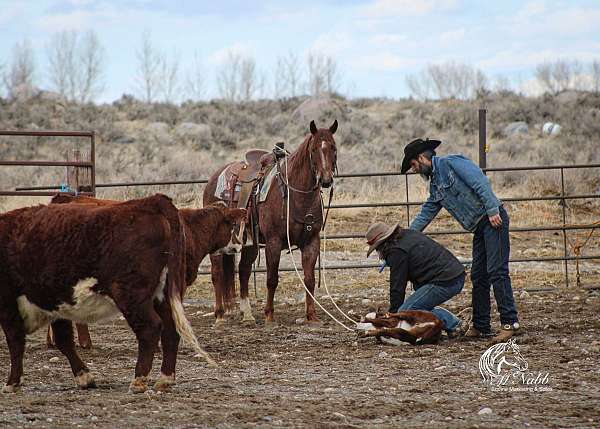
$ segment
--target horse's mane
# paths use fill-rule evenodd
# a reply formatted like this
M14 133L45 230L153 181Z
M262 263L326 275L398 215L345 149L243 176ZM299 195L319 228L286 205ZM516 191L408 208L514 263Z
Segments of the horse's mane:
M305 163L309 163L310 157L310 143L312 138L312 134L308 134L305 138L303 143L290 155L290 162L291 166L298 167L303 167Z

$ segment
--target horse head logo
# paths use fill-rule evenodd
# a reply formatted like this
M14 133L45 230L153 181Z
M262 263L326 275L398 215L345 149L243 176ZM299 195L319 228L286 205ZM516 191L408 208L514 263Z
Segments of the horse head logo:
M484 382L492 382L508 374L512 374L524 372L528 369L528 364L521 354L518 345L511 338L508 342L496 344L483 353L479 362L479 369Z

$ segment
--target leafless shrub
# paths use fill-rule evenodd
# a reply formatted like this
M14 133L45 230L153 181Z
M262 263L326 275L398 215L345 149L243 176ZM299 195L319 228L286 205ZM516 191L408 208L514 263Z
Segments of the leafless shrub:
M150 103L154 101L160 92L160 69L162 61L160 54L152 43L150 32L145 31L142 35L141 47L136 53L138 64L138 74L137 78L138 90L143 100Z
M229 52L226 59L220 68L217 74L217 82L219 94L221 98L231 103L241 101L248 101L254 98L261 91L264 86L264 79L258 74L255 59L235 52Z
M487 89L487 78L483 72L469 65L452 61L441 64L432 64L418 74L414 75L408 75L406 78L406 83L412 95L417 98L425 100L430 99L470 99Z
M33 50L28 40L24 40L15 44L12 51L11 60L8 70L3 75L3 82L9 97L14 98L21 94L24 98L28 98L33 94L35 79L35 70L36 68Z
M582 89L582 66L580 62L574 60L570 61L561 59L553 62L546 62L539 64L536 68L535 74L536 78L545 91L553 94L557 94L562 91L570 89Z
M274 95L277 100L284 97L296 97L299 93L302 79L300 63L298 56L294 52L289 52L287 55L278 57L274 76Z
M597 94L600 93L600 61L598 60L594 60L590 65L591 87L592 91Z
M187 74L186 81L186 87L187 99L197 101L202 99L205 96L206 76L199 53L195 51L192 61L192 65Z
M337 67L337 61L332 57L320 53L312 52L307 55L307 67L308 71L307 76L307 88L309 93L314 96L324 94L333 94L337 92L340 84L341 77Z

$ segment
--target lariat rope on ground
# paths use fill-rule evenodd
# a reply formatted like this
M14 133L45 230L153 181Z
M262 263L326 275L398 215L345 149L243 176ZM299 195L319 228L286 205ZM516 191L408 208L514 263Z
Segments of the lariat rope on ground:
M321 264L322 264L322 277L324 286L327 294L332 303L337 310L341 314L347 319L356 325L357 321L351 318L342 310L339 307L333 298L329 290L328 289L326 277L326 265L325 261L326 249L327 236L326 235L325 230L323 230L323 256ZM324 208L323 201L321 198L321 208L324 215Z
M576 281L577 287L581 287L581 276L580 272L579 259L581 255L583 247L584 248L592 236L596 228L600 228L600 221L589 224L583 224L579 225L571 224L565 224L565 227L575 228L580 227L592 227L586 239L582 243L578 238L575 244L569 239L567 234L565 234L566 237L572 250L575 255L576 269Z
M347 326L342 322L335 317L326 309L322 305L310 291L307 287L305 283L298 270L297 266L292 249L290 237L290 206L291 192L288 192L286 204L286 227L288 247L295 272L304 288L306 292L321 309L333 320L345 329L354 333L354 329ZM284 159L285 167L285 171L286 181L288 178L288 165L287 154ZM286 185L290 190L292 189L287 182ZM356 323L353 319L352 323Z

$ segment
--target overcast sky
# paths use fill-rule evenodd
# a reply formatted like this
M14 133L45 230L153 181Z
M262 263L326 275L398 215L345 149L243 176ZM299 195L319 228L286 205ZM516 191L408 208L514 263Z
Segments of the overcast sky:
M269 77L275 67L277 57L292 51L304 59L308 51L318 51L336 58L341 73L340 92L350 96L384 96L393 98L407 96L405 76L420 70L428 64L454 60L471 64L481 69L490 77L506 75L518 86L530 80L536 64L545 60L576 59L585 62L600 58L600 0L543 1L487 0L316 0L291 1L209 0L0 0L0 64L9 62L11 50L16 42L28 39L35 50L39 86L47 86L45 47L52 34L65 30L95 30L106 51L105 91L99 100L111 101L126 93L135 93L136 55L144 31L150 31L153 42L161 50L178 52L183 72L188 67L195 52L200 53L207 75L208 98L216 94L215 71L230 50L254 56L260 70Z

